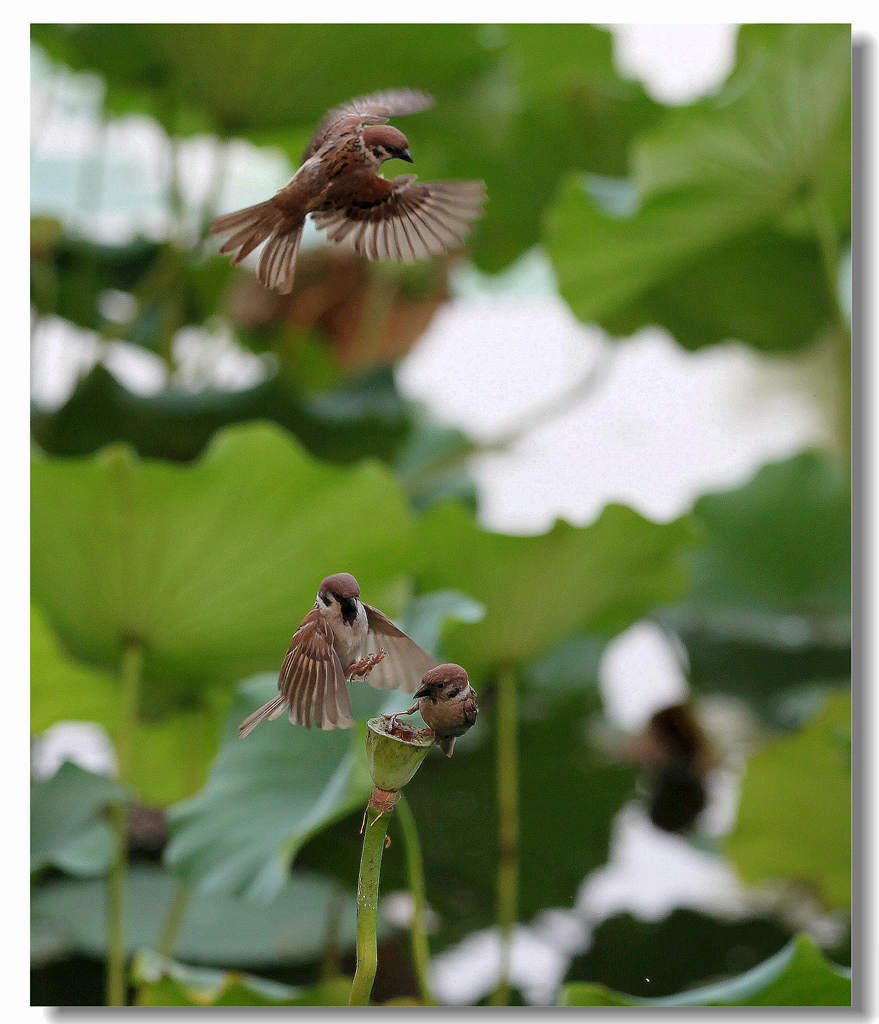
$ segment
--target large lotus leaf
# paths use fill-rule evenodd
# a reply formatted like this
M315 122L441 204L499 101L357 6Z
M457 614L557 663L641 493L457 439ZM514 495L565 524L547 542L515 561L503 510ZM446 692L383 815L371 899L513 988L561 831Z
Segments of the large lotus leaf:
M818 203L843 242L850 231L845 215L849 193L850 33L848 26L790 25L769 33L744 32L738 71L716 98L678 110L636 143L634 159L635 208L613 210L582 177L568 177L546 219L546 239L562 292L580 320L597 321L610 329L631 331L643 323L660 322L692 347L736 336L761 347L792 348L805 344L833 319L833 300L822 274L812 207ZM784 300L795 313L786 330L774 307ZM778 236L779 231L805 237L802 245ZM733 288L741 294L738 309L733 299ZM766 280L787 275L773 287Z
M370 456L389 460L396 452L410 429L408 414L387 373L371 374L326 393L309 396L292 384L287 374L279 373L251 387L232 391L213 388L195 392L167 391L157 395L140 395L127 388L99 363L79 383L63 407L50 411L34 408L31 417L32 436L45 452L56 455L85 455L115 441L128 443L143 457L186 461L198 457L218 429L237 423L259 419L271 420L286 428L315 455L336 462L348 463Z
M373 786L365 765L363 731L292 728L285 719L263 725L244 741L237 738L237 725L246 715L277 693L275 676L260 676L243 685L229 717L223 743L203 792L172 809L168 817L172 835L165 854L167 863L189 882L205 891L241 892L267 900L280 890L296 852L309 837L353 809L364 806ZM367 695L378 700L377 690Z
M189 796L201 786L216 748L216 735L222 718L223 694L207 694L199 709L178 710L159 719L142 719L139 723L127 781L139 799L151 804L165 805ZM84 664L66 655L41 611L34 606L31 615L31 732L37 735L60 721L91 721L103 726L115 741L117 736L120 709L117 679L110 673Z
M686 648L688 667L687 675L692 689L701 693L717 693L739 697L772 726L788 728L798 720L803 701L809 701L830 689L848 686L851 678L851 652L848 644L826 641L786 642L784 620L767 615L763 624L767 632L767 637L755 638L740 630L741 623L731 624L728 630L713 626L680 628L679 635Z
M102 874L111 862L114 846L112 833L103 812L109 804L120 798L122 790L113 780L87 771L66 761L51 778L33 782L31 786L30 813L31 832L30 836L31 872L51 865L73 875L89 876Z
M586 982L571 982L563 987L559 1002L560 1006L637 1006L641 1007L686 1006L849 1006L851 1002L851 972L839 967L826 959L809 936L801 934L768 960L743 974L718 983L659 999L642 999L616 992L602 985Z
M744 780L736 826L727 843L727 851L744 879L751 883L792 879L815 886L824 901L837 907L850 905L851 865L851 702L849 696L838 694L829 699L822 713L800 731L772 742L750 758Z
M131 110L132 98L160 118L171 132L187 128L174 114L181 106L198 111L221 133L248 133L315 124L328 107L356 95L396 86L412 86L442 92L459 86L485 65L490 56L478 40L478 26L443 24L165 24L33 25L32 38L74 68L98 71L108 83L107 104L111 110ZM382 59L364 59L380 54Z
M293 987L254 975L192 966L165 958L150 950L141 950L135 958L131 967L132 979L138 990L137 1005L148 1006L278 1006L283 1005L314 1006L347 1005L352 979L340 976L329 978L309 987Z
M649 99L640 83L620 76L614 63L612 33L587 24L530 24L493 26L485 32L492 42L495 61L490 72L456 97L450 97L424 118L429 128L420 135L416 155L437 177L478 177L486 180L489 198L486 215L473 240L473 257L484 270L497 271L540 241L542 212L552 198L560 175L572 169L606 175L624 175L629 169L629 146L636 133L655 122L663 108Z
M820 453L806 452L787 460L762 467L753 479L738 489L704 496L695 503L694 514L706 528L706 542L690 555L694 573L693 586L687 598L687 608L704 619L721 616L753 619L766 614L847 620L850 610L851 549L850 544L851 500L846 467L840 462Z
M686 517L664 525L652 523L624 506L608 506L593 525L578 529L560 520L548 534L526 537L492 533L479 528L472 513L452 504L431 509L418 523L416 534L416 574L423 589L454 587L474 596L487 610L479 624L455 626L446 638L450 656L478 675L504 664L515 664L539 655L578 630L612 633L626 627L655 605L672 600L684 590L688 578L681 554L697 537L692 522Z
M737 338L763 350L783 350L798 347L832 320L835 310L827 287L823 259L816 240L792 238L773 227L765 227L702 251L696 267L691 263L665 277L656 287L646 288L637 299L598 320L614 336L628 336L648 325L662 324L684 348L695 349L707 343Z
M845 683L850 676L850 533L851 501L846 467L826 455L810 452L762 467L752 479L737 489L702 496L695 504L694 515L704 526L705 542L689 555L694 583L683 602L662 614L683 639L689 655L690 681L695 690L737 694L776 723L783 724L786 693L799 688Z
M174 951L181 959L202 964L247 966L274 963L294 963L316 959L325 945L327 919L339 910L338 948L347 949L353 947L355 920L353 896L348 898L334 882L322 875L303 871L291 876L269 905L216 894L190 896ZM53 929L65 950L103 958L106 948L106 881L98 879L80 880L64 879L43 884L35 890L31 902L32 928L40 934ZM130 955L143 948L156 948L164 921L179 883L167 872L153 864L137 863L129 869L126 886L126 951Z
M395 584L398 588L409 561L410 515L401 489L388 472L372 462L344 469L316 461L278 428L259 424L225 430L216 436L202 458L186 467L138 460L128 448L114 446L89 459L34 458L31 483L32 585L35 601L44 608L67 648L84 660L116 669L125 643L142 644L147 681L142 701L146 715L177 703L192 703L199 688L240 678L253 670L276 668L295 627L312 604L317 584L329 571L355 570L367 599L393 612Z

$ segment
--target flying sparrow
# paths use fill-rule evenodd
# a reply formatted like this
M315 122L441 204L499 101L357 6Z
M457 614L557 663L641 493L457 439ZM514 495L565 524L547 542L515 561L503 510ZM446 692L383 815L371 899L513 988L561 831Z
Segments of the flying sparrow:
M471 686L466 672L460 665L449 663L436 666L424 675L420 687L412 694L419 700L406 711L382 715L389 720L388 728L393 731L398 716L414 714L418 710L429 728L422 734L433 734L439 747L448 757L452 756L456 738L468 731L476 722L478 711L476 691Z
M232 233L219 250L224 253L238 251L232 262L237 264L268 238L256 271L261 284L285 295L292 291L296 258L306 214L312 213L316 226L326 231L329 241L351 245L360 254L373 260L386 259L411 262L458 248L470 230L470 222L481 215L486 192L483 181L417 182L417 175L404 175L389 181L377 172L385 161L396 158L413 163L406 135L386 122L393 116L418 112L433 105L433 98L425 92L404 89L385 91L354 99L328 112L304 152L303 163L292 179L269 200L214 219L209 228L214 234Z
M328 576L321 582L313 609L305 616L292 638L278 678L279 694L245 719L238 728L239 737L247 737L263 719L275 720L288 710L291 723L325 729L348 728L354 724L346 682L356 678L366 678L373 687L412 691L418 678L436 662L380 611L360 601L360 586L352 574L342 572ZM371 654L364 653L371 647L379 648Z

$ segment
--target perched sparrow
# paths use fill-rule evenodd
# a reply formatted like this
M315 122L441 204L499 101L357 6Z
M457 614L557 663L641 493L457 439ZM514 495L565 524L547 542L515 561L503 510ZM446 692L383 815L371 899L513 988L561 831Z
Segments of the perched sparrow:
M468 731L476 722L478 711L476 691L471 687L466 671L457 664L449 663L436 666L426 673L414 695L418 699L417 703L405 711L384 715L389 721L389 729L394 730L398 715L408 715L419 711L429 728L426 733L433 732L438 746L448 757L452 756L456 738Z
M345 680L369 677L370 684L379 688L400 688L412 693L414 682L436 662L380 611L361 602L359 584L351 574L342 572L328 576L321 582L313 609L305 616L292 638L278 679L279 694L244 720L239 727L239 737L246 737L264 719L274 720L288 710L291 723L325 729L346 728L354 724ZM364 653L371 647L380 648L371 654Z
M304 152L303 163L292 179L272 199L214 219L209 227L213 234L231 233L219 251L237 253L232 262L238 263L268 238L256 271L261 284L284 294L292 291L296 258L306 214L313 213L316 226L326 231L331 242L348 244L365 257L411 262L451 250L462 243L474 219L481 215L486 190L482 181L416 183L417 175L405 175L389 181L377 172L384 162L393 158L413 162L405 134L386 122L392 116L417 112L432 106L433 98L424 92L405 89L380 92L352 100L328 112Z

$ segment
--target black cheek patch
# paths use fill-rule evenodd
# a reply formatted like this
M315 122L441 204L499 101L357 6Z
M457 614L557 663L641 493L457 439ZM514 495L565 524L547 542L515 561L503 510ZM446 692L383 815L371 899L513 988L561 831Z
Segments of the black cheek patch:
M340 601L343 622L349 625L355 621L357 616L357 606L355 600L350 598L345 598Z

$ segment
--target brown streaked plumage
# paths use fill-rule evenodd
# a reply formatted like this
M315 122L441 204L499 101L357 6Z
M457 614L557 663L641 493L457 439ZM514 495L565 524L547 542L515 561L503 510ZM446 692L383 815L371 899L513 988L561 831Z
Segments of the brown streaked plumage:
M397 158L413 163L405 134L387 123L389 117L422 111L434 103L428 93L405 89L384 91L361 97L333 109L326 115L305 150L302 164L292 179L269 200L214 219L209 227L212 233L229 235L219 251L226 253L238 251L232 262L238 263L265 241L256 274L263 285L284 294L292 291L296 259L305 218L310 213L331 242L348 246L367 258L413 262L461 247L473 221L481 215L486 189L482 181L417 182L417 175L404 175L389 181L377 172L386 160Z
M245 719L239 727L239 737L246 737L263 719L274 720L287 711L291 723L325 729L346 728L354 724L346 682L365 677L371 685L381 688L400 688L411 693L425 671L435 664L434 660L379 610L361 602L358 581L350 573L335 573L322 580L313 608L304 618L291 639L278 679L279 694Z
M435 666L423 676L420 687L413 694L419 701L405 711L384 715L389 721L389 728L393 730L398 716L412 714L418 711L435 737L437 745L448 757L452 756L456 739L465 733L475 724L478 713L477 694L470 684L466 671L454 662Z

